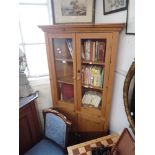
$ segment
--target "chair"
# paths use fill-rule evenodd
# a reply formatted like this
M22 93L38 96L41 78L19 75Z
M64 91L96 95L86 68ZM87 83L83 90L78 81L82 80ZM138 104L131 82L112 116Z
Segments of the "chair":
M44 139L42 140L25 153L24 155L64 155L65 153L67 142L67 138L69 127L71 126L71 122L67 120L67 118L63 115L57 111L55 110L49 109L47 109L43 111L44 121Z

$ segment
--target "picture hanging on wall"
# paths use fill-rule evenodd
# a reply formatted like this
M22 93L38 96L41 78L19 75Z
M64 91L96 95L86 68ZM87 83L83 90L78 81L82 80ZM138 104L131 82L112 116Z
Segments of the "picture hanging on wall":
M96 0L51 0L52 4L53 16L53 22L54 24L58 24L77 23L93 23L94 21L95 2L95 1Z
M127 15L126 26L126 34L135 35L135 0L129 0L128 5Z
M113 13L118 12L124 10L128 9L127 8L127 1L129 0L103 0L103 5L104 15Z

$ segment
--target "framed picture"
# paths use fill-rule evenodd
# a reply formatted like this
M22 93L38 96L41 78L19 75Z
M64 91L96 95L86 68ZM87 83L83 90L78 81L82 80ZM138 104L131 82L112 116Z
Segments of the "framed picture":
M129 0L128 5L127 15L126 26L126 34L133 35L135 35L135 0Z
M118 12L124 10L128 9L127 8L127 1L129 0L103 0L104 15L113 13Z
M93 23L94 21L94 16L95 0L51 0L52 4L53 16L53 23L55 24L78 23Z

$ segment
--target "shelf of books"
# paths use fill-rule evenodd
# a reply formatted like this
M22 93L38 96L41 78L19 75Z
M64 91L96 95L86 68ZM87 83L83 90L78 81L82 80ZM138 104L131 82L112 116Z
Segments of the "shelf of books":
M99 66L91 65L87 66L82 66L82 89L83 95L82 102L83 106L84 106L88 105L86 106L98 108L102 105L100 105L102 97L103 85L103 77L104 72L103 67Z
M58 100L63 103L74 103L74 93L73 70L73 57L72 39L68 38L54 38L53 40L55 63L56 76L57 82L57 88Z
M82 47L81 48L82 51L81 52L82 61L84 62L95 63L95 62L99 64L102 63L100 64L104 64L105 54L106 44L106 40L102 39L83 39L81 43Z
M81 42L81 69L82 95L82 107L86 107L93 108L101 109L103 89L104 75L104 67L106 43L106 40L102 39L82 39Z

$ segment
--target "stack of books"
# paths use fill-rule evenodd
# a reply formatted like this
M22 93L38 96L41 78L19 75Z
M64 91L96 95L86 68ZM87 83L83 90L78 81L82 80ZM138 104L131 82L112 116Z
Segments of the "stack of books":
M85 92L85 94L83 96L82 100L82 104L90 106L88 105L90 105L98 108L100 104L102 98L101 93L94 91L89 91Z
M96 87L101 87L102 89L103 85L103 79L104 75L103 77L104 72L103 68L100 66L90 65L92 66L88 65L83 65L82 68L82 84Z
M95 62L98 61L104 62L105 58L105 53L106 45L105 41L99 41L87 40L83 42L82 45L81 54L82 60Z

